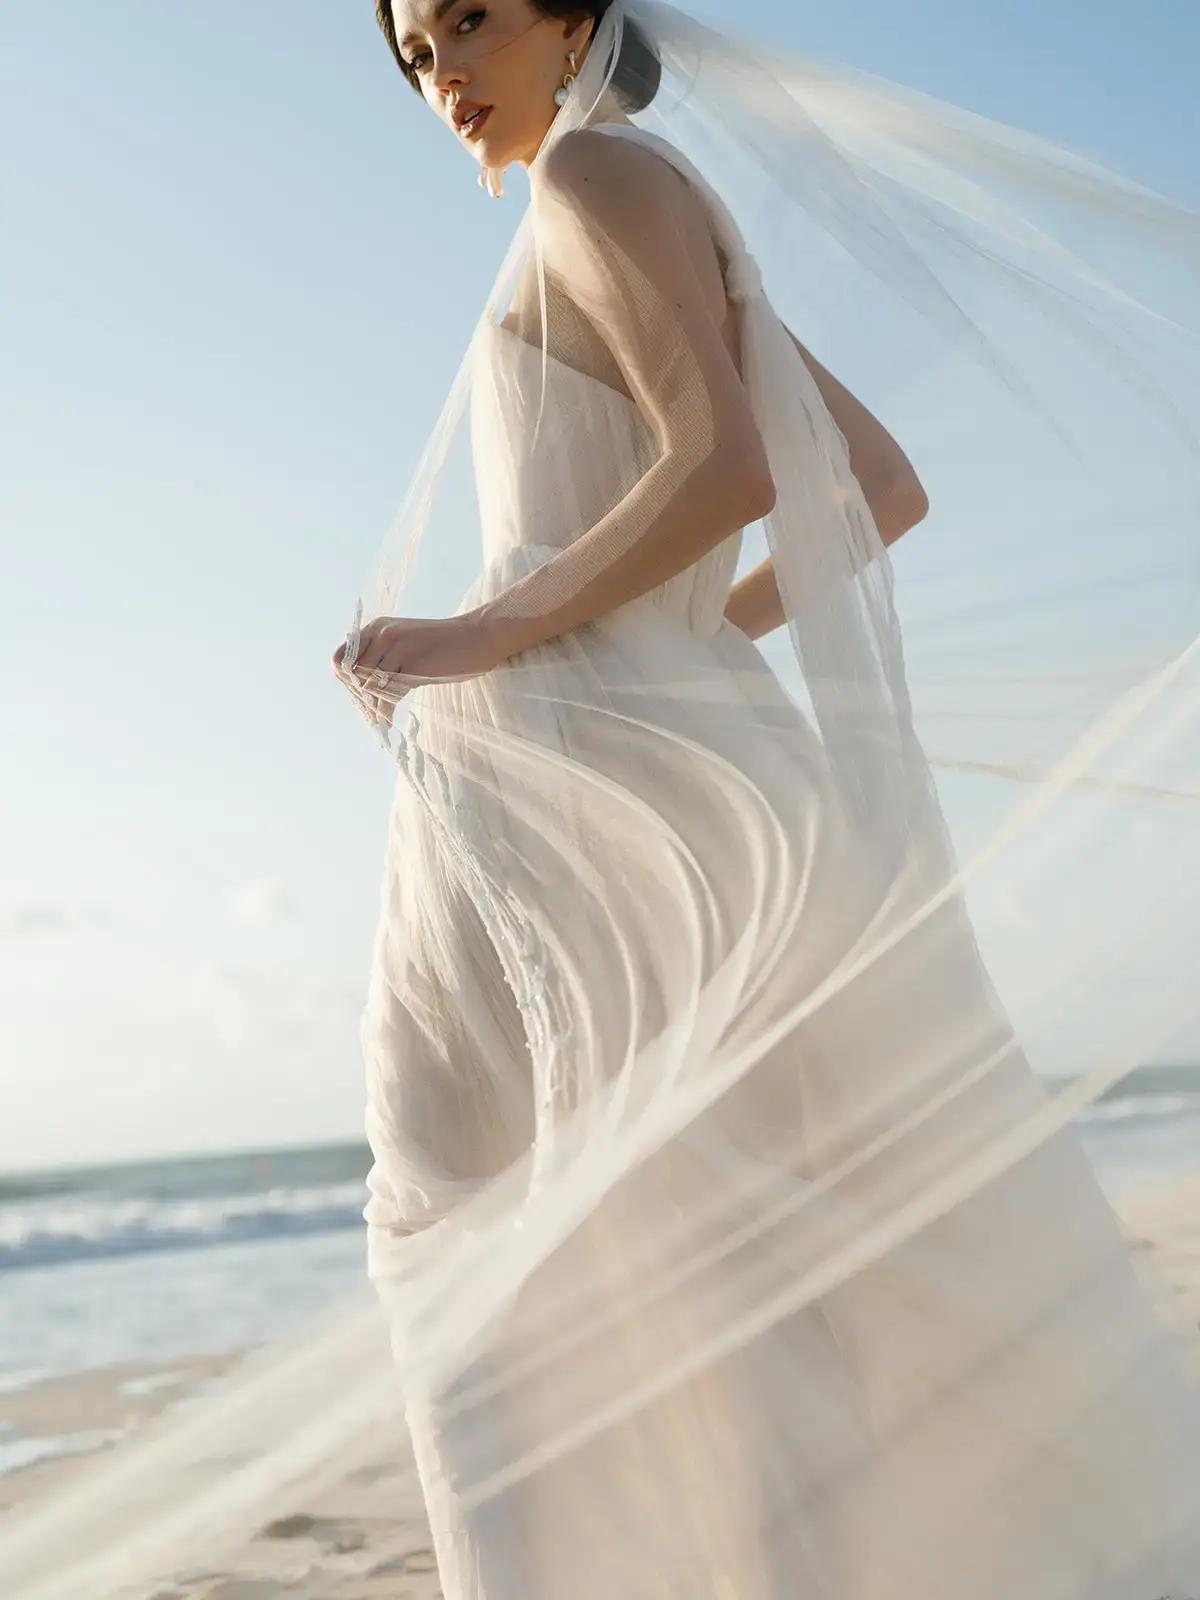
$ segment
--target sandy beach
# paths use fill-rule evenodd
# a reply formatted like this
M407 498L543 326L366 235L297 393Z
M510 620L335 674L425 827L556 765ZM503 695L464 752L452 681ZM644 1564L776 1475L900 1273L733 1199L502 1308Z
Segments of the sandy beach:
M1184 1362L1196 1382L1200 1385L1200 1174L1146 1188L1120 1205L1118 1214L1138 1264L1147 1279L1163 1317L1177 1333Z
M314 1600L431 1600L441 1593L419 1486L398 1407L394 1427L380 1427L378 1416L371 1418L371 1395L378 1394L386 1417L387 1397L395 1392L390 1358L380 1322L365 1308L348 1335L338 1337L337 1358L344 1371L321 1369L321 1384L349 1384L360 1402L361 1425L345 1430L331 1459L323 1463L313 1491L296 1490L295 1499L208 1562L193 1562L145 1592L145 1600L269 1600L276 1595ZM235 1384L254 1368L255 1351L239 1357L208 1357L137 1368L117 1367L35 1386L13 1396L0 1396L0 1424L19 1425L24 1434L64 1432L64 1416L81 1438L138 1422L132 1442L167 1426L176 1407L212 1385ZM1142 1190L1122 1203L1119 1215L1139 1269L1179 1343L1185 1363L1200 1384L1200 1178L1198 1174ZM0 1479L0 1510L19 1521L45 1505L49 1491L82 1486L103 1458L113 1460L130 1445L102 1446L89 1452L31 1464Z

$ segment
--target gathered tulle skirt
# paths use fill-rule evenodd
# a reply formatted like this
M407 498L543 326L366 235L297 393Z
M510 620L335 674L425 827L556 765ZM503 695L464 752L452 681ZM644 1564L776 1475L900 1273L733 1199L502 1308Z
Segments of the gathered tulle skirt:
M679 614L648 596L470 681L417 690L404 723L363 1041L368 1073L370 1269L388 1315L447 1600L898 1600L1182 1600L1200 1593L1200 1405L1075 1135L1061 1128L1014 1151L1011 1130L1034 1127L1045 1101L983 966L962 898L951 896L889 947L861 842L833 792L819 735L751 641L724 619ZM470 604L539 557L515 550L488 568ZM887 917L905 916L903 880L889 890Z

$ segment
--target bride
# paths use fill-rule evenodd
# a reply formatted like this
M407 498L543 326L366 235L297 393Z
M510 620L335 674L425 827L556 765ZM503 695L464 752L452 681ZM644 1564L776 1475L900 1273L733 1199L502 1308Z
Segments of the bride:
M383 1297L447 1600L808 1600L1155 1600L1200 1594L1200 1400L1067 1120L1181 1019L1183 902L1159 885L1148 983L1127 925L1038 942L1104 887L1175 728L1192 632L1161 633L1155 673L1093 679L1033 749L988 747L996 703L967 668L1030 646L1009 709L1049 716L1049 663L1067 635L1081 667L1100 632L1086 591L1044 636L1021 632L1046 596L971 584L969 539L938 543L936 470L980 463L1001 405L1053 408L1088 293L1101 307L1096 348L1128 314L1092 262L1019 208L1042 198L1151 232L1170 204L1033 137L716 32L653 0L379 0L378 22L400 70L499 199L508 168L525 169L531 203L482 315L374 583L333 666L397 766L363 1040L368 1088L370 1272ZM735 198L770 243L784 223L804 231L794 273L849 331L875 314L854 273L864 267L905 299L900 350L932 350L922 327L986 370L992 402L965 386L926 437L929 473L778 317L732 207ZM949 818L918 730L887 550L920 524L931 586L958 577L940 637L959 681L958 768L1029 785L1026 804ZM1103 511L1091 524L1042 495L1062 557L1156 561L1182 524L1118 545ZM1078 1050L1098 999L1125 975L1131 999L1092 1056ZM1001 985L981 951L1016 900L1024 929ZM1053 1092L1030 1063L1052 1034L1071 1075ZM1034 338L1003 299L1052 285ZM1154 589L1125 588L1132 626L1153 621ZM755 640L784 635L795 656L778 672ZM877 372L904 359L878 317ZM1068 478L1055 429L1041 429L1037 448ZM1017 575L1032 551L1016 530L1008 554ZM767 552L738 579L759 527Z

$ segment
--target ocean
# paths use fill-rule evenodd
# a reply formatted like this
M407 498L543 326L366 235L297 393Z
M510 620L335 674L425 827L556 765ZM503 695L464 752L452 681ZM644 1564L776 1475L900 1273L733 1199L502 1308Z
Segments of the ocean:
M30 1432L13 1401L36 1385L119 1368L125 1395L171 1380L170 1365L235 1351L280 1335L364 1281L367 1146L354 1142L283 1150L261 1150L22 1173L0 1178L0 1475L52 1456L96 1447L121 1431L120 1422L101 1431L70 1425ZM1200 1067L1150 1068L1132 1074L1074 1121L1102 1185L1115 1201L1140 1186L1200 1170Z

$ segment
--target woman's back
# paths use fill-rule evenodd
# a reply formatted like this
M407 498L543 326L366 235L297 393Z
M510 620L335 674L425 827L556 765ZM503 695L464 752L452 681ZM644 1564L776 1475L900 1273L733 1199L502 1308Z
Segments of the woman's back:
M497 324L484 324L471 382L472 447L485 562L493 562L518 546L559 550L613 509L653 464L660 447L650 421L637 404L612 345L571 294L571 282L548 264L545 273L546 334L543 341L536 262L531 256L507 315ZM597 123L580 135L614 135L641 146L637 159L671 166L670 203L682 269L694 272L737 372L740 355L737 280L730 269L746 256L734 219L693 166L669 142L631 124ZM699 560L643 596L706 634L718 629L740 550L742 530L736 530ZM539 415L545 354L545 403Z

